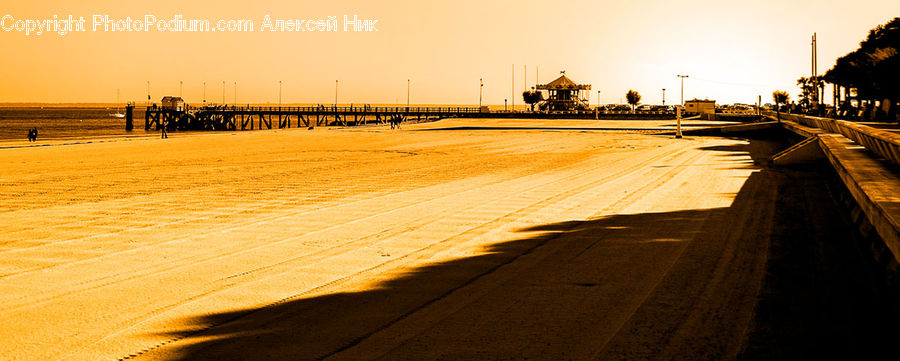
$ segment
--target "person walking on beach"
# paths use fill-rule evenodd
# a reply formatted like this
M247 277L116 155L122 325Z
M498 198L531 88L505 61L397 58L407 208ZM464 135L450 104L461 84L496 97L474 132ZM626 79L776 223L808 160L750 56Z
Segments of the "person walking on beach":
M36 127L33 128L32 140L36 142L38 135L38 131Z
M162 125L161 134L161 139L168 139L167 132L168 121L164 121Z
M27 138L29 142L32 142L33 140L33 129L29 129L28 131Z

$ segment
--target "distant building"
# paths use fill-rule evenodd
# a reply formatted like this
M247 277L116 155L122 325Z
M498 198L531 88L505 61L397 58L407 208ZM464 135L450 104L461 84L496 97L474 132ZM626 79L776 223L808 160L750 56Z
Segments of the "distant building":
M716 111L715 100L705 100L693 99L685 102L685 113L706 114L715 114Z
M168 110L183 111L184 109L184 101L181 97L169 96L164 96L161 101L161 107Z
M588 84L577 84L566 76L563 70L560 77L547 84L537 84L536 90L547 90L549 96L539 106L541 110L562 111L585 110L589 108L587 101L584 97L592 87Z

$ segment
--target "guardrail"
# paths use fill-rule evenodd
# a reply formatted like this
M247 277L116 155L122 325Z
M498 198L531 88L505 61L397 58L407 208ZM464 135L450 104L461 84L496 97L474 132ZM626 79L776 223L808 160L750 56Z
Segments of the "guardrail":
M890 132L868 126L844 120L817 117L785 113L781 113L780 117L809 127L818 128L830 133L835 133L843 135L848 138L863 146L870 151L900 166L900 135ZM769 111L766 115L774 118L775 114Z

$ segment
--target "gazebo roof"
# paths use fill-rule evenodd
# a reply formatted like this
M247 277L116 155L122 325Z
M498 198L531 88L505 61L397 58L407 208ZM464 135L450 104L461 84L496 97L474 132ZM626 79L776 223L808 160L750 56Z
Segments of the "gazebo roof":
M577 84L563 74L560 77L547 84L541 84L537 85L536 89L547 90L590 90L592 86L588 85L581 85Z

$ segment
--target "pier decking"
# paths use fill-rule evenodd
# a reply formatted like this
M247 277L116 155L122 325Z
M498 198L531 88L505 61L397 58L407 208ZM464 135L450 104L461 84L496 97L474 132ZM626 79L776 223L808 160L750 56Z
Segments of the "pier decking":
M381 124L393 121L403 122L409 119L424 120L466 116L482 113L479 107L376 107L364 105L362 106L301 106L297 107L273 106L218 106L188 107L184 109L172 109L152 106L147 108L145 114L145 131L154 128L158 131L165 124L169 130L244 130L341 125L358 125L372 122Z
M447 118L514 118L537 119L571 118L576 119L674 119L675 113L662 111L605 111L589 110L575 111L533 112L488 110L478 107L379 106L208 106L198 107L188 106L183 109L176 109L154 106L147 106L144 114L145 122L144 130L160 130L165 123L168 130L221 130L226 131L293 128L338 125L342 126L374 124L385 124L392 121L397 122L432 120ZM131 124L131 120L127 119L127 124Z

